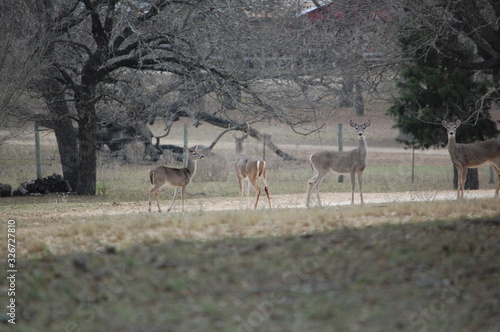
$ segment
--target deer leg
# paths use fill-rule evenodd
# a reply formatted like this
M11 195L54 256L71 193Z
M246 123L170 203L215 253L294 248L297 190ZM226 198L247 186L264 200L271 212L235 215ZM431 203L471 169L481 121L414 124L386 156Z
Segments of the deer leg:
M178 187L175 187L174 189L174 193L172 201L167 211L167 212L170 211L173 205L176 198L177 193L178 191Z
M269 193L269 189L267 185L264 188L267 198L268 198L269 208L272 208L270 197Z
M468 168L467 167L463 167L462 166L461 175L459 175L460 185L460 195L461 199L464 199L464 190L467 173Z
M351 205L354 205L354 199L355 181L356 180L355 177L356 174L353 170L350 174L351 184Z
M184 187L181 187L181 193L182 207L182 211L184 211L184 202L185 196L186 186L182 186Z
M319 207L322 207L321 200L320 201L319 186L322 181L323 181L327 174L327 172L326 172L322 174L318 173L318 175L315 181L315 185L316 193L318 204Z
M246 188L247 204L246 206L248 209L249 205L249 200L250 184L250 180L249 178L246 184Z
M460 191L461 193L461 184L462 170L462 166L458 164L456 165L455 165L457 172L457 200L459 200L461 196Z
M322 207L321 200L320 201L319 186L320 182L319 182L315 184L315 189L317 198L318 206L321 207Z
M498 197L500 189L500 166L495 165L497 164L492 164L493 169L494 169L497 174L498 178L497 179L497 187L495 193L495 198Z
M260 187L257 187L256 191L257 190L256 202L255 200L254 210L255 208L256 210L258 203L259 199L261 190Z
M265 178L265 175L263 175L263 176L259 178L261 183L264 188L268 201L269 205L269 208L271 208L271 202L269 193L269 189Z
M314 168L315 174L308 182L307 194L306 199L306 207L309 208L310 208L310 198L311 190L318 176L318 172Z
M254 178L251 182L249 178L248 188L247 186L248 191L247 192L249 193L250 182L252 186L255 189L256 193L256 199L254 207L254 209L256 209L258 204L259 199L261 190L260 187L257 182L257 178ZM248 204L247 205L248 207Z
M494 196L495 198L499 196L500 186L500 172L498 172L497 175L498 175L497 182L497 187L495 192L495 196Z
M149 204L148 211L151 212L151 197L153 193L156 197L157 205L159 213L161 210L159 202L159 195L158 188L154 187L150 190L149 199Z
M159 202L159 194L158 190L155 194L157 202L158 211L161 212L161 210Z
M149 199L148 212L151 213L151 190L149 194Z
M309 181L308 183L306 199L306 207L309 208L310 208L309 201L310 203L310 196L313 183L312 183Z
M361 204L364 204L363 200L362 187L362 172L359 172L358 175L358 185L360 193L360 196Z
M243 180L242 178L238 176L239 192L239 208L241 209L243 193Z

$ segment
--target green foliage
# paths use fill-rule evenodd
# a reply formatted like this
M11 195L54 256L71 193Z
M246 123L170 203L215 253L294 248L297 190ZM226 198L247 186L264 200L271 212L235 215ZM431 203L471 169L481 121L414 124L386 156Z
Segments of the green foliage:
M439 52L431 46L420 47L426 31L421 31L400 39L401 46L408 60L401 65L401 77L397 85L399 96L393 100L393 106L386 112L396 120L394 127L399 129L402 134L396 141L417 148L424 148L444 146L447 142L445 132L441 126L441 120L468 119L476 110L480 110L476 121L470 125L464 125L458 133L458 142L467 142L495 137L498 133L494 122L490 120L489 110L492 100L486 97L490 84L489 80L477 78L474 71L458 67L458 60L470 59L473 55L472 51L466 49L461 56L465 59L457 59L456 55Z

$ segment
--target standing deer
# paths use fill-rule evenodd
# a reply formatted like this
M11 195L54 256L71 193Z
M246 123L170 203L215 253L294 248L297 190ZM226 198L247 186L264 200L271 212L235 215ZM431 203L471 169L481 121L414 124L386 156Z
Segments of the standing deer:
M330 171L337 173L350 173L351 183L351 204L354 204L355 174L358 174L358 184L360 193L361 203L363 205L362 184L362 174L366 167L367 146L364 133L366 128L370 126L370 120L361 125L357 124L351 120L349 125L355 129L358 136L358 147L351 151L323 151L317 152L311 155L310 160L314 172L314 176L309 180L308 185L306 205L309 209L310 196L312 187L315 187L318 204L321 208L321 202L319 192L319 185Z
M448 149L452 162L457 169L458 176L457 195L457 200L464 198L464 186L468 168L476 168L485 164L491 164L498 176L498 181L495 193L495 197L498 197L500 186L500 139L491 140L465 144L460 144L456 143L456 134L457 128L461 125L461 121L458 120L454 123L449 123L443 120L442 125L446 128L448 136Z
M247 182L247 206L248 208L249 196L249 188L250 184L253 186L257 193L254 209L257 207L261 191L258 181L262 184L268 199L269 207L271 209L271 203L268 186L266 182L266 170L265 161L261 158L257 156L250 156L244 153L243 144L248 137L248 133L245 133L241 138L237 137L234 133L233 136L235 143L235 168L238 179L240 191L240 207L241 205L241 200L243 196L243 181Z
M174 195L171 203L167 211L170 211L174 203L179 188L181 188L182 206L182 211L184 211L184 200L186 187L191 181L196 172L197 165L197 161L203 158L203 155L198 152L197 147L194 149L188 149L188 164L186 168L173 168L162 166L157 167L149 171L149 175L150 181L153 186L150 190L149 197L149 206L148 211L151 212L151 198L154 193L156 196L158 211L162 212L159 204L159 195L158 190L165 184L174 187Z

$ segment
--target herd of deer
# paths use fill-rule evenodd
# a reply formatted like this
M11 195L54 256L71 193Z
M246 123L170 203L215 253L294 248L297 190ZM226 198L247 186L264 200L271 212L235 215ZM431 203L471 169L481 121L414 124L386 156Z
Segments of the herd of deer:
M356 174L360 195L360 200L363 205L362 184L362 174L366 167L367 146L365 135L366 128L370 126L370 120L360 125L351 120L350 124L356 131L358 138L358 147L351 151L320 151L312 154L309 159L315 175L308 182L306 205L309 209L311 189L315 187L318 206L322 207L319 192L319 185L330 171L337 173L349 173L351 182L351 204L354 204L354 195ZM475 168L490 163L498 176L495 198L499 196L500 184L500 139L491 140L465 144L456 143L456 130L461 124L460 120L450 123L443 120L442 125L446 128L448 136L448 150L452 161L458 172L457 199L463 199L464 184L468 168ZM248 136L248 132L241 137L233 136L235 143L235 161L234 165L240 188L240 208L244 189L244 183L247 182L247 208L248 206L250 184L256 190L256 197L254 208L257 208L261 190L260 185L263 186L268 200L269 208L271 208L271 202L268 186L266 182L266 163L261 157L244 154L243 145ZM188 164L186 168L175 168L160 166L148 171L152 187L149 194L149 207L147 211L151 212L151 199L153 194L156 196L158 211L161 212L158 196L158 190L165 184L174 187L174 196L168 210L172 208L179 188L181 189L182 205L182 211L184 211L184 200L186 187L191 181L196 171L197 161L204 157L196 148L189 150Z

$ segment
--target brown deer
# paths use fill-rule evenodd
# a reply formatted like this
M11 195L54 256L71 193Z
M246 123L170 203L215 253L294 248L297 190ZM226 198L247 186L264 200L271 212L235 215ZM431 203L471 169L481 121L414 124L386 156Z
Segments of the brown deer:
M311 155L310 160L314 172L314 176L309 180L307 194L306 205L309 209L310 196L312 187L315 187L318 205L320 207L322 206L319 193L319 185L330 171L337 173L350 173L351 183L351 204L355 204L354 203L355 176L358 175L358 183L360 194L361 204L363 204L362 185L362 174L366 167L367 146L364 133L366 128L370 126L370 120L362 124L357 124L351 120L349 125L354 128L358 136L358 147L351 151L323 151L317 152Z
M165 184L174 187L174 195L171 203L167 211L170 211L174 203L179 188L181 189L182 205L182 211L184 211L184 200L186 187L191 181L196 172L197 165L197 161L203 158L203 155L198 152L197 147L194 149L188 149L188 164L186 168L173 168L162 166L149 170L149 175L150 181L153 186L150 190L149 195L149 206L148 211L151 212L151 199L153 194L156 196L158 211L161 212L159 201L159 195L158 190Z
M456 134L457 128L461 125L461 121L459 120L449 123L443 120L442 125L446 128L448 136L448 149L452 162L457 169L458 176L457 191L457 200L464 198L464 186L468 168L476 168L485 164L491 164L498 176L498 181L495 193L495 197L498 197L500 186L500 139L496 139L466 144L462 144L456 143Z
M240 191L240 207L241 205L241 200L243 196L243 189L244 185L243 182L247 182L247 206L248 208L249 196L249 187L251 183L257 194L254 209L257 208L258 203L261 191L258 181L263 186L269 203L269 208L271 208L271 203L268 186L266 182L266 164L264 160L257 156L251 156L244 153L243 144L248 137L248 133L244 133L242 137L237 137L233 132L233 136L235 144L235 168L238 179Z

